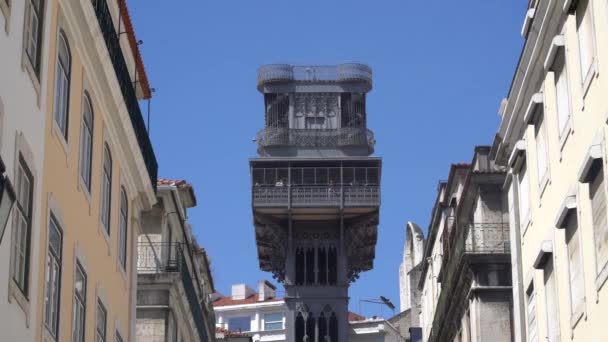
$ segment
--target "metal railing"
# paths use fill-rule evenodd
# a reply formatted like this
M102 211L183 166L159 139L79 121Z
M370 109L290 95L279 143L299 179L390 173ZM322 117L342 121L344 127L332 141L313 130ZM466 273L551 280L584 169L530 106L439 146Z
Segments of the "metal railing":
M204 298L199 298L205 295L202 290L199 284L192 275L185 256L181 243L156 242L138 243L138 253L137 268L138 274L143 275L167 273L179 274L186 296L201 341L209 341L207 331L204 325L206 321L208 326L210 321L203 318L212 314L204 309ZM201 289L201 294L199 297L195 285Z
M376 185L346 185L342 187L340 185L310 186L303 185L299 186L254 186L252 192L252 199L254 207L288 207L291 200L291 207L306 207L310 206L329 207L339 207L343 205L347 207L372 207L380 205L380 186Z
M156 191L158 166L154 151L147 131L135 91L134 85L120 45L119 37L116 32L111 13L105 0L91 0L109 55L111 60L130 119L141 152L148 172L153 189Z
M180 272L182 253L182 249L181 244L177 243L157 242L153 242L149 243L138 243L138 250L137 269L138 273L155 273Z
M372 80L372 71L370 67L364 64L358 63L347 63L336 65L307 65L297 66L286 64L272 64L261 66L258 70L258 88L262 88L265 83L276 82L298 81L303 82L324 82L339 81L346 82L351 81L368 83L371 88Z
M468 232L465 243L465 253L482 254L506 254L510 253L509 223L473 223L468 226Z
M367 146L369 153L373 153L375 142L374 134L371 130L364 128L349 128L327 129L300 129L278 128L266 128L258 132L256 139L259 148L275 146L314 147L334 147L357 146Z

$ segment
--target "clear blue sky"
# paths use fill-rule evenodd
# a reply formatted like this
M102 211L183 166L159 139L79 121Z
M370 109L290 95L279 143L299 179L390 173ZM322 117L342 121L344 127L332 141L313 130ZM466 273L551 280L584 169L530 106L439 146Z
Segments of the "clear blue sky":
M263 99L256 89L256 70L259 65L276 62L300 64L332 64L350 61L366 62L373 68L374 88L368 97L368 127L376 133L376 155L383 157L382 209L374 270L363 274L350 290L350 310L359 311L359 300L385 295L399 306L398 269L401 258L407 220L417 222L426 232L438 181L446 178L451 162L469 162L475 145L491 144L499 122L498 110L501 99L507 94L523 41L519 34L527 0L418 1L410 0L307 0L130 1L137 38L143 40L142 51L151 86L157 89L152 105L151 135L160 167L160 177L186 179L194 185L199 205L189 211L189 218L199 242L210 254L216 289L229 295L231 284L244 282L253 286L261 279L271 279L271 275L258 270L250 201L248 158L255 156L256 147L252 140L263 124ZM379 307L362 305L364 315L379 314Z

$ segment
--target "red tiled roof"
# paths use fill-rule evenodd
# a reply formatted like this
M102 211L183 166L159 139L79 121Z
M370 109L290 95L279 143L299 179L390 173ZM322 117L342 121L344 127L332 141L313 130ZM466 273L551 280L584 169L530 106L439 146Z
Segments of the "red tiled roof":
M259 301L259 294L255 294L243 300L233 300L231 296L220 297L219 299L212 303L214 307L217 307L239 305L259 303L275 302L282 301L282 298L274 298L266 299L262 301Z
M158 179L157 180L157 185L162 186L162 185L173 186L180 188L188 189L188 190L194 201L194 205L196 205L197 201L192 185L185 180L173 180L161 178L160 178Z
M357 313L349 312L348 315L348 321L351 322L357 321L361 321L365 320L365 317L358 314Z
M118 0L118 4L120 9L121 16L124 23L128 38L129 44L131 48L137 67L136 67L138 74L138 82L139 82L143 92L143 99L149 99L151 96L151 92L148 79L145 70L142 57L138 46L133 27L131 19L128 11L128 7L125 0Z

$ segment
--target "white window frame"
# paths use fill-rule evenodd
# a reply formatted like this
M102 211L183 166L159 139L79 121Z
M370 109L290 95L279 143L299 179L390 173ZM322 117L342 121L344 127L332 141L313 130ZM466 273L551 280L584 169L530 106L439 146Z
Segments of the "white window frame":
M68 142L69 115L70 90L71 86L71 54L69 44L66 36L64 32L60 30L58 34L57 45L57 55L55 75L55 90L53 106L53 113L54 121L65 142ZM62 44L64 48L67 60L63 61L61 57Z
M539 342L538 333L538 312L537 307L536 294L533 282L531 282L526 293L526 331L527 337L529 342ZM531 335L532 327L535 331L534 339ZM532 318L532 314L534 315Z
M111 210L112 188L112 170L113 164L111 152L109 147L107 143L104 143L102 171L101 192L101 222L104 229L108 236L110 235L111 217Z
M108 312L106 307L103 303L100 298L97 298L96 312L95 337L95 342L106 342L107 338L107 312Z
M21 153L19 156L17 166L17 171L15 189L16 196L13 219L12 260L11 271L12 279L26 299L29 297L29 277L31 261L30 257L32 221L33 192L34 182L33 176Z
M45 0L26 0L24 23L24 50L26 58L34 73L38 81L39 81L41 74L41 56L44 20L44 16ZM35 24L35 28L31 27ZM10 5L7 7L10 9Z
M80 169L79 171L81 179L85 186L87 191L91 192L92 174L92 159L93 149L94 127L94 113L92 103L89 94L85 91L83 95L82 115L81 126L80 153ZM90 122L88 122L87 117L88 113L90 117Z
M591 0L579 0L574 14L576 22L577 40L578 44L579 62L581 82L581 85L583 93L583 98L585 97L592 81L597 71L597 55L596 38L593 11L593 5ZM588 20L590 40L589 45L590 60L587 66L583 65L583 54L581 40L581 33L579 27L579 10L584 1L587 1L587 7L584 15L583 16L583 20L587 19ZM582 21L580 25L584 24Z
M75 269L73 313L72 332L72 342L85 342L86 312L87 279L87 275L83 267L79 261L77 261ZM82 287L79 291L77 281L79 274L82 278Z
M588 199L591 212L588 213L594 220L591 205L591 184L598 175L598 174L591 171L601 172L603 178L601 191L603 191L606 203L608 200L608 195L606 173L606 168L604 154L604 144L603 129L601 129L594 138L589 150L583 160L583 164L579 172L579 181L582 183L588 183L589 191L589 197ZM598 258L598 243L596 235L596 228L594 224L592 225L593 233L594 253L596 277L595 284L598 292L605 283L608 278L608 259L602 262ZM608 230L608 212L605 215L604 229ZM594 167L600 167L602 170L594 170ZM607 230L604 234L608 234Z
M265 313L264 316L264 323L263 330L266 331L271 331L282 330L285 328L284 325L284 314L281 312L276 312L272 313ZM281 323L281 328L275 329L267 329L267 324L278 324L276 323ZM281 315L281 319L279 320L271 320L273 321L268 320L269 315Z
M121 189L120 203L119 222L119 239L118 252L119 262L122 269L126 271L128 251L128 209L128 197L126 191L123 186Z
M48 333L55 341L59 341L59 335L60 307L61 295L60 291L61 285L62 261L62 253L63 233L58 221L51 212L49 220L49 236L45 283L45 307L44 324ZM57 233L59 245L54 248L50 240L51 233L54 229Z

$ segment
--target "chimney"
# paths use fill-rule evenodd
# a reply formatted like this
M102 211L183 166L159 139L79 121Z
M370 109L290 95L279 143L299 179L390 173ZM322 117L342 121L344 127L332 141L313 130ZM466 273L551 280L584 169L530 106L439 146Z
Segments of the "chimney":
M245 284L235 284L237 285L232 285L232 300L243 300L248 298L254 294L254 290Z
M260 301L264 301L276 297L276 286L269 282L264 280L260 280L258 284L258 296L259 294L258 300Z

